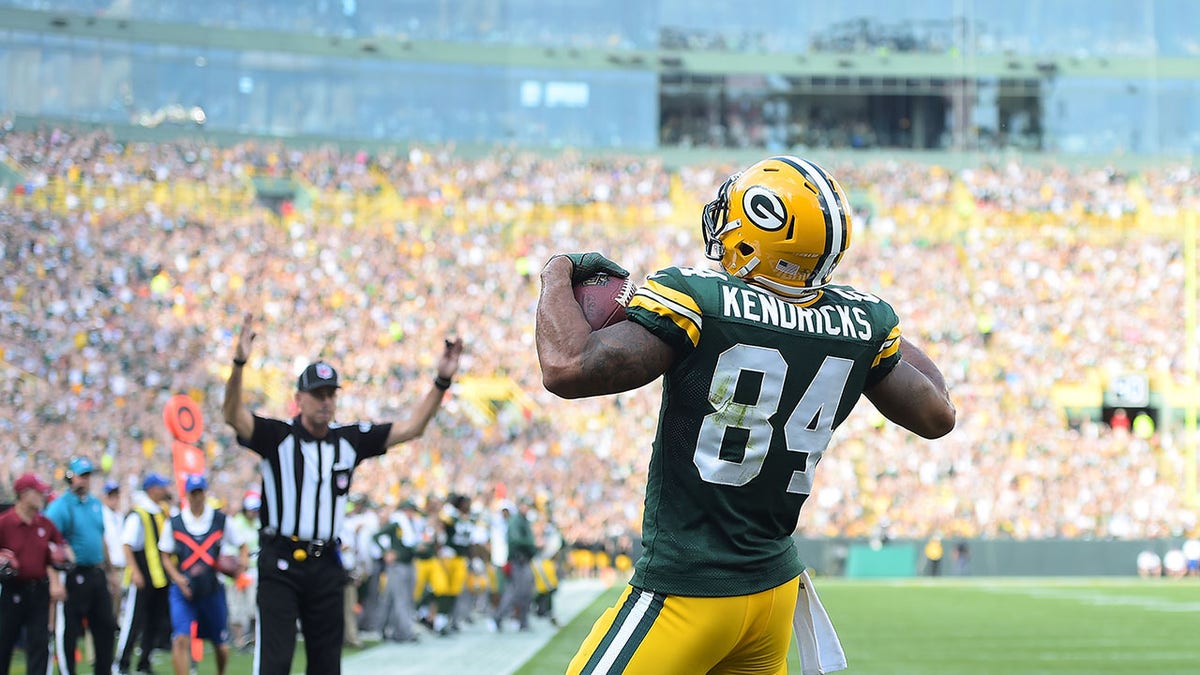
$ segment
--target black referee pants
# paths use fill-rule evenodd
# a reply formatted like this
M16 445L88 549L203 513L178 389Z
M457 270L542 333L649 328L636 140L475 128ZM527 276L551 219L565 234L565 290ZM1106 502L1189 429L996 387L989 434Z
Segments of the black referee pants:
M0 585L0 675L8 675L16 642L23 628L25 632L26 673L37 674L47 673L47 666L49 658L49 587L47 579L42 581L6 582Z
M263 539L258 561L259 577L257 593L258 615L258 637L255 647L255 661L259 667L254 675L286 675L290 674L296 639L296 623L298 619L304 636L308 675L339 675L341 671L341 653L344 636L344 588L348 579L334 544L320 557L310 557L301 563L291 559L283 545Z

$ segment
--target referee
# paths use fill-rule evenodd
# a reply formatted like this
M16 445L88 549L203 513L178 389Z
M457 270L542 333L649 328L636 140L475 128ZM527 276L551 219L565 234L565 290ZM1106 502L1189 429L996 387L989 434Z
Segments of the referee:
M310 365L299 375L295 400L299 414L289 421L255 416L242 402L242 376L255 336L251 314L244 315L223 402L224 419L236 432L240 443L261 457L262 493L258 601L259 638L255 645L255 675L285 675L290 672L295 645L297 619L304 634L308 675L339 675L344 626L343 602L346 573L340 561L337 537L346 508L353 471L362 460L384 454L388 447L420 436L437 410L458 368L463 346L461 338L446 341L432 385L403 425L364 422L345 426L334 422L339 378L331 365L319 361Z

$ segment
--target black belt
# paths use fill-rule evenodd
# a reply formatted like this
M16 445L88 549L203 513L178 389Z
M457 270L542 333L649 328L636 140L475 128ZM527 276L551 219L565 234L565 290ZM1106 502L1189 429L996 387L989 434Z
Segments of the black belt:
M337 539L332 541L320 540L308 540L285 536L281 535L271 529L263 529L260 533L260 540L271 544L282 550L287 555L297 562L302 562L310 558L320 558L330 551L338 547L340 543Z
M12 590L19 590L49 584L48 578L34 579L27 579L9 578L7 579L0 579L0 586Z

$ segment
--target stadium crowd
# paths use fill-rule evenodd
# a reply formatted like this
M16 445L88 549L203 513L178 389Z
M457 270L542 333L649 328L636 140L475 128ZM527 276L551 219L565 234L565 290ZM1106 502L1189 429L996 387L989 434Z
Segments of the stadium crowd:
M699 209L734 166L717 162L671 169L655 159L550 157L505 150L481 159L462 158L447 147L378 154L330 149L297 150L251 142L224 148L192 141L151 145L122 143L102 133L49 130L3 135L2 159L25 177L0 197L1 254L6 272L0 298L5 388L0 393L0 491L27 470L60 480L69 457L88 456L112 479L136 487L144 470L170 471L170 442L160 414L169 396L187 392L202 405L213 495L233 505L257 485L257 465L220 422L221 389L238 317L246 310L260 316L269 342L251 366L264 377L246 384L255 404L272 416L288 414L292 381L306 362L322 357L337 365L347 383L338 400L343 420L387 418L428 385L429 345L447 333L462 333L469 345L452 396L425 436L358 473L354 490L387 508L462 494L493 510L499 500L527 496L551 513L566 542L631 541L640 528L640 497L655 416L654 397L646 390L598 400L561 401L542 390L532 342L538 271L552 251L599 249L641 276L671 263L705 264L698 231ZM956 432L937 442L916 441L870 415L854 416L836 433L797 531L808 536L954 536L1143 538L1195 534L1199 524L1185 502L1181 438L1167 427L1147 434L1066 415L1053 394L1057 386L1133 371L1177 376L1184 372L1182 246L1175 236L1138 225L1198 209L1194 170L1177 166L1127 175L1114 170L1000 163L956 171L907 161L832 166L860 206L853 243L839 280L879 292L898 309L904 330L943 366L960 414ZM312 212L287 203L272 210L245 199L215 204L199 195L246 191L256 176L293 178L318 197ZM480 402L470 378L508 382L520 395ZM367 207L339 196L394 197L398 210Z

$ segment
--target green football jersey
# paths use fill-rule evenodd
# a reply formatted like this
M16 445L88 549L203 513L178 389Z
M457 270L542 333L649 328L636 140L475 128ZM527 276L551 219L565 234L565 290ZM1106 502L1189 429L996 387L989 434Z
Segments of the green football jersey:
M751 594L777 586L800 574L804 569L791 538L803 503L810 492L815 469L835 429L853 409L863 390L887 375L900 359L898 318L889 303L846 286L826 286L813 301L793 304L719 270L671 267L653 274L634 296L627 310L628 317L674 347L680 356L665 375L659 422L649 465L643 524L643 549L631 583L638 587L669 594L712 597Z
M472 523L456 513L452 515L448 514L443 516L443 523L446 532L447 544L453 549L456 556L465 557L469 555L471 545Z

